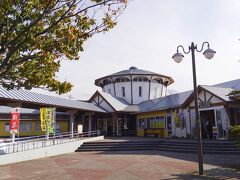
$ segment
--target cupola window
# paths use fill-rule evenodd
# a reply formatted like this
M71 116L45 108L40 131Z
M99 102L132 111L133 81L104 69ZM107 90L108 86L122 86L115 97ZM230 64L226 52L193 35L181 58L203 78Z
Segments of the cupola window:
M130 79L122 77L123 78L118 78L114 81L118 83L121 82L129 82L130 80Z
M106 86L104 85L108 85L112 83L113 82L109 80L107 79L103 81L103 85Z
M152 81L153 83L157 83L162 84L162 79L153 79Z
M135 82L147 82L148 80L148 78L144 77L137 77L132 80Z

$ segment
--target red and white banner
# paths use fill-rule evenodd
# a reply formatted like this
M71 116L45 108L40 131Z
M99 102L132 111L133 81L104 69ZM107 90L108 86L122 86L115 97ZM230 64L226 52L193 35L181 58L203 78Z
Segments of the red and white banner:
M16 133L18 131L19 119L19 108L14 108L11 114L10 128L10 132L12 132Z

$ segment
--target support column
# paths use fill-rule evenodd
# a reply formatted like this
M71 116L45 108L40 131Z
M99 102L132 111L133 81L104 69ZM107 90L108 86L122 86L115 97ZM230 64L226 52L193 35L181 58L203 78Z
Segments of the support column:
M126 114L125 114L123 118L123 135L127 135L128 134L127 130L128 132L128 118Z
M88 127L88 131L91 131L92 129L91 125L93 124L91 122L92 120L91 116L92 118L91 114L88 115L89 119L88 117L89 121L88 123L89 123Z
M85 132L85 114L83 114L82 117L82 132Z
M116 136L117 132L117 117L116 113L112 113L112 129L113 127L112 131L113 131L112 135L115 136Z
M70 110L66 112L70 113L70 124L69 122L70 129L69 127L70 131L72 138L73 138L74 124L74 114L78 111L76 110Z

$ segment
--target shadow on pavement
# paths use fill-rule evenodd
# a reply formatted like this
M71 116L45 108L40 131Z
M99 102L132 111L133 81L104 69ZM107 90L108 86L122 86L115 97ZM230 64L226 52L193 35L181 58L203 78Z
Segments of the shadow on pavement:
M176 177L173 178L163 179L166 180L185 179L188 180L192 179L196 180L200 179L218 180L236 179L240 179L240 173L235 171L236 170L221 168L212 168L214 169L206 170L204 171L204 175L201 176L196 173L177 174L171 174L171 175Z
M155 151L153 151L155 150L151 151L105 151L95 152L98 154L110 154L129 155L151 155L158 156L158 155L167 157L177 159L194 162L198 162L197 158L197 154L184 153L174 152ZM235 169L240 171L240 155L219 155L209 154L205 154L203 157L204 164L226 167Z
M204 176L199 176L197 172L196 173L178 174L173 174L171 175L178 177L172 179L210 179L214 180L221 179L229 179L231 178L236 179L240 179L240 156L236 155L216 155L206 154L208 155L204 155L204 165L211 165L218 166L218 168L204 169ZM197 154L177 153L170 152L152 151L106 151L104 152L99 152L96 154L106 155L110 154L127 155L145 155L162 156L180 160L188 161L197 163Z

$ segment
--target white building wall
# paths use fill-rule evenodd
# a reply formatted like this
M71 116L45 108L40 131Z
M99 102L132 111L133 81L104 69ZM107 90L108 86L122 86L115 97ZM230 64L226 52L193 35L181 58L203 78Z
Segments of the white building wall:
M166 89L168 88L163 85L162 92L162 97L166 96Z
M105 86L104 85L103 91L107 93L109 93L109 88L111 92L111 95L114 95L114 84L113 83Z
M22 147L23 148L22 144L14 146L14 148L19 149L20 152L13 153L7 154L2 154L1 157L0 165L4 165L7 164L20 162L30 160L44 158L58 155L67 153L71 153L73 152L80 146L85 142L95 141L104 139L104 136L97 136L99 137L94 137L73 141L63 143L55 145L51 145L52 143L51 141L37 142L38 143L40 148L34 148L33 143L28 143L31 145L27 147L30 149L26 151L21 151ZM10 148L9 151L12 152L12 148ZM45 144L45 146L41 145Z
M192 109L190 110L191 124L191 129L192 127L191 132L192 134L190 135L195 136L193 135L197 133L195 132L194 132L196 127L197 127L196 121L195 110L196 109Z
M162 89L162 84L156 83L151 83L150 95L150 99L160 98L161 97Z
M211 98L210 103L217 103L224 102L218 98L216 98L215 96Z
M132 81L132 91L133 97L131 97L131 82L117 82L110 84L104 86L103 89L104 92L109 93L109 89L111 93L111 95L115 96L114 89L114 83L115 85L116 96L126 100L127 102L131 104L132 103L131 101L133 98L133 104L138 104L144 101L148 100L149 96L149 81L141 81L143 82L136 81ZM165 96L166 88L166 87L159 83L151 82L150 91L150 99L160 98L161 97ZM139 96L139 89L140 85L142 88L142 96ZM125 97L123 97L122 91L122 87L125 87ZM148 80L152 78L151 77L145 76L141 77L140 75L141 78L148 78ZM140 76L132 76L132 80L133 79ZM130 77L126 77L126 78L131 79ZM114 81L117 78L113 78Z
M195 106L195 100L193 100L190 104L190 106ZM198 100L198 104L202 101Z
M122 82L118 83L115 83L116 95L116 96L126 100L128 103L131 103L131 82ZM122 87L125 87L125 97L122 96Z
M187 123L187 119L186 119L188 115L188 113L189 112L185 111L182 112L182 109L179 109L179 113L182 113L184 118L185 120L184 119L184 124L183 129L181 126L177 127L176 124L176 122L174 122L176 127L175 128L175 132L176 130L175 135L177 137L182 137L186 138L187 136L187 128L189 123Z
M143 101L148 100L149 84L149 82L132 82L133 90L133 104L138 104L142 102ZM142 88L142 95L140 98L139 93L139 89L140 85Z
M210 103L214 104L212 103L219 103L223 101L218 98L214 96L213 96L210 101ZM203 100L204 102L204 93L202 90L199 95L199 98ZM206 101L208 101L208 100L212 95L210 93L206 92ZM190 104L190 106L195 106L195 101L193 100ZM198 103L202 101L198 100Z

